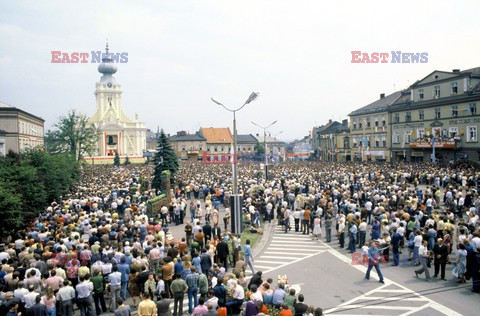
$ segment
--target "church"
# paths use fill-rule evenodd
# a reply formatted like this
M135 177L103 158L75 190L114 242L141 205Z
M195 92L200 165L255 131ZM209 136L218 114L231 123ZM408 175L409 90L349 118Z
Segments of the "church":
M122 87L118 84L113 76L117 71L117 67L110 56L107 42L106 47L106 54L103 55L102 62L98 67L98 71L102 74L100 81L96 83L95 95L96 99L96 113L89 118L89 123L95 125L99 131L97 150L93 158L97 161L108 163L112 162L116 152L123 158L128 157L131 162L144 162L143 153L146 148L146 136L147 130L144 123L138 121L138 114L136 114L134 120L126 116L123 110L122 97Z

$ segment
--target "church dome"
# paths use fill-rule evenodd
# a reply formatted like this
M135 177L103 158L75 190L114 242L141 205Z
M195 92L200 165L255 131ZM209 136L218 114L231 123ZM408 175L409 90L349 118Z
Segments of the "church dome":
M114 74L117 72L117 68L115 64L111 62L111 59L109 58L104 58L103 60L102 58L102 62L98 67L98 71L103 74Z

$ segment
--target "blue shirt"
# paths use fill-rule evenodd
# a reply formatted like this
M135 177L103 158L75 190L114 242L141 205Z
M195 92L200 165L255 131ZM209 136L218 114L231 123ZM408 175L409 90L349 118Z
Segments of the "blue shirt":
M129 279L128 275L130 272L130 268L128 264L122 264L122 263L118 265L118 270L121 274L121 281L124 282L128 281Z
M277 288L273 293L273 303L274 305L278 305L282 303L286 295L286 293L283 289L279 288Z
M252 256L252 252L250 246L251 245L245 244L244 249L244 256L247 257L254 257Z
M379 253L378 248L369 247L368 256L370 262L369 263L369 264L378 265L379 263Z

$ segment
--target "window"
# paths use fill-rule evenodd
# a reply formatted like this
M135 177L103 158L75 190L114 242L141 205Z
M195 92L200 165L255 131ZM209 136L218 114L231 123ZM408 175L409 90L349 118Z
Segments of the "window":
M441 117L441 113L440 108L436 107L438 108L435 108L435 119L440 119Z
M468 113L471 115L475 115L477 114L477 110L476 103L472 103L468 104Z
M354 148L357 147L357 139L353 137L352 140L352 145Z
M434 86L433 93L433 98L439 98L440 96L440 87L441 86L438 85Z
M186 151L186 148L184 144L182 147L182 151Z
M477 142L477 126L467 126L467 142Z
M199 147L199 151L202 151L204 149L201 147Z
M452 105L451 108L451 113L452 117L458 117L458 105Z
M358 127L360 129L362 129L362 122L363 121L359 120Z
M405 121L407 122L411 122L411 112L406 112L405 115Z
M214 147L214 152L217 152L218 150L217 146Z
M423 139L425 134L425 130L423 128L421 129L417 129L417 139Z
M367 128L370 128L371 127L370 118L367 118L366 121Z
M5 156L5 144L4 142L0 142L0 156Z
M367 138L367 147L370 147L371 145L371 137L369 136L365 137Z
M419 95L419 99L424 99L424 89L419 89L418 91Z
M400 119L399 113L394 113L394 120L393 118L394 123L399 123Z
M451 85L451 92L452 96L453 94L457 94L458 91L457 82L452 82Z
M251 147L248 147L248 151L251 151Z
M385 147L383 148L387 147L387 145L386 136L384 136L386 135L382 136L382 147Z
M419 120L424 120L425 116L424 110L419 110Z
M224 152L224 147L222 145L221 149L221 152Z
M449 138L453 138L457 136L458 134L458 127L450 127L449 130Z
M380 147L380 141L379 137L375 137L375 147L378 147L376 148Z
M382 126L385 127L386 125L386 119L384 115L382 118Z
M404 139L404 143L407 144L409 144L411 140L411 131L405 131Z
M210 152L210 146L207 146L207 152Z
M345 148L349 148L349 138L347 137L346 136L343 140L343 147Z
M375 117L375 127L378 127L379 126L378 117Z
M399 144L400 142L400 137L399 132L394 132L393 135L393 143L395 144Z
M353 123L353 129L355 130L357 125L356 122L356 121L351 122Z

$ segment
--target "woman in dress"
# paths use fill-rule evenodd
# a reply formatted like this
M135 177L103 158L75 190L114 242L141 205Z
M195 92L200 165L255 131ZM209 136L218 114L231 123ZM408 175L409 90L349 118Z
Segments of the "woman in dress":
M465 277L466 267L466 262L467 252L464 244L459 244L459 248L457 252L457 264L452 273L457 276L458 280L457 282L460 283L466 283Z
M314 226L312 234L312 240L319 240L319 237L321 237L322 231L320 224L321 223L320 216L321 215L317 215L314 221Z

